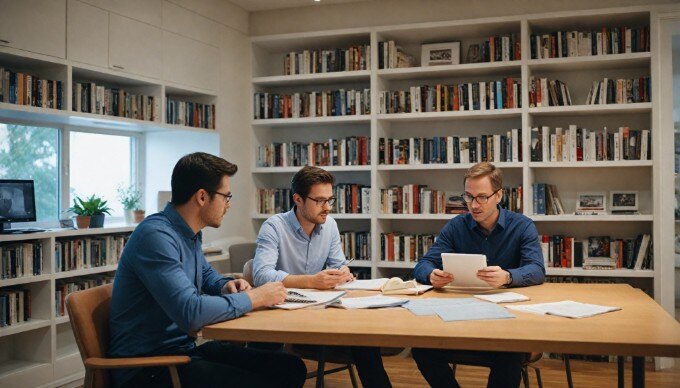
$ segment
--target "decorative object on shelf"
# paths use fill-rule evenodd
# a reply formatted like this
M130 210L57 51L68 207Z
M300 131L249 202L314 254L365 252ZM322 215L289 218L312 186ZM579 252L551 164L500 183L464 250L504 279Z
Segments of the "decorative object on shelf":
M125 221L127 225L133 222L137 222L137 212L141 212L141 220L144 216L144 212L141 208L141 203L142 193L137 187L133 185L126 187L119 185L117 192L118 199L123 206L125 215Z
M483 58L480 45L478 44L471 44L468 48L466 60L466 63L479 63L483 61Z
M450 42L429 44L423 44L421 47L421 66L423 67L430 66L460 64L460 44L459 40L454 42Z
M69 229L76 229L76 228L72 219L68 218L70 219L61 219L59 220L60 226L60 228ZM89 226L89 221L88 224Z
M637 191L610 191L610 197L611 209L612 213L617 214L638 214L639 198Z
M145 210L143 210L137 209L133 211L134 217L133 216L134 223L140 223L145 217Z
M73 199L73 206L66 210L75 214L76 214L76 222L78 226L78 229L93 228L99 228L103 227L105 217L106 213L110 215L110 209L107 205L107 201L93 194L88 199L84 200L77 196Z
M603 192L593 192L589 193L577 193L576 211L575 215L606 215L607 210L606 205L606 194Z

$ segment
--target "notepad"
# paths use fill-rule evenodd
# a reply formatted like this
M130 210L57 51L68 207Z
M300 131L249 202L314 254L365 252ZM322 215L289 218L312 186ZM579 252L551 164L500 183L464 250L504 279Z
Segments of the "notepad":
M621 307L610 306L606 306L577 302L568 300L558 302L535 304L512 306L507 306L507 308L520 311L537 314L547 314L559 316L576 319L589 317L614 311L621 310Z
M288 294L285 302L284 303L272 306L272 307L282 309L290 310L308 308L313 306L322 307L336 301L347 293L344 291L321 291L297 289L288 289Z
M524 295L518 293L512 292L500 292L502 293L497 293L485 295L473 295L474 297L494 303L509 303L514 302L527 301L531 299Z
M409 301L407 299L401 298L391 297L380 295L376 295L374 296L347 298L341 298L338 303L334 303L330 306L348 309L364 309L375 308L398 307Z

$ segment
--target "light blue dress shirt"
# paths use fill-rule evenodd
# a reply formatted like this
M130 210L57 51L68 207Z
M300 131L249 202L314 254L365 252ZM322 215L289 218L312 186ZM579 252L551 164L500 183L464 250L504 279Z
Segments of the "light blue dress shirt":
M325 223L315 226L311 236L306 235L295 214L295 206L290 211L274 215L265 221L258 234L256 252L253 262L253 280L256 287L269 282L281 281L289 275L296 275L315 274L321 271L326 267L333 268L339 268L347 263L345 256L342 251L339 232L336 221L332 217L328 216Z

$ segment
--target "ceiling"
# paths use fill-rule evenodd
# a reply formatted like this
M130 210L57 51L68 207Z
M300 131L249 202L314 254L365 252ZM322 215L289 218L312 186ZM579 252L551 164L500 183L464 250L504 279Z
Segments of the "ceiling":
M347 3L370 1L372 0L322 0L319 2L312 0L227 0L230 2L242 8L247 11L252 12L290 8L320 5Z

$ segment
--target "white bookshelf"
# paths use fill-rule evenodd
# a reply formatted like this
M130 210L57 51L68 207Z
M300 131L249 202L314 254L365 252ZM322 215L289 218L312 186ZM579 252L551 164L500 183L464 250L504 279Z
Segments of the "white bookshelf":
M68 316L56 316L56 282L66 279L105 273L113 274L118 265L112 265L59 272L55 272L55 247L58 240L128 233L133 231L136 226L120 225L105 226L107 227L79 230L54 229L39 233L11 235L0 235L0 245L28 242L36 242L42 244L43 259L41 275L0 280L0 290L7 287L20 288L27 288L31 290L32 303L31 320L0 328L0 374L0 386L33 386L49 384L65 379L64 383L84 377L84 370Z
M378 163L378 138L383 137L399 138L445 136L480 136L484 134L503 134L512 129L522 129L522 162L495 163L504 171L504 184L511 187L523 186L523 213L535 221L540 234L563 234L583 239L589 236L609 235L613 238L630 238L642 233L654 233L654 268L661 268L663 260L657 224L660 208L655 202L657 195L653 177L660 168L657 128L652 128L657 103L642 103L599 105L582 105L593 81L602 79L650 76L657 57L652 39L652 52L546 59L530 59L530 34L558 31L599 29L604 26L655 27L650 6L589 11L579 11L454 21L447 21L356 29L260 36L251 40L253 64L252 92L287 92L321 90L330 85L344 87L371 86L371 115L364 117L341 117L252 120L252 149L275 142L315 142L359 134L371 137L371 164L356 170L340 167L328 167L338 182L368 184L372 187L371 215L332 215L338 222L340 230L371 231L371 274L375 278L409 273L416 263L380 261L380 233L396 232L437 234L453 214L381 214L379 190L395 185L422 184L437 190L462 191L463 174L471 164L382 165ZM652 160L585 162L530 162L530 129L535 126L566 127L570 124L596 129L626 126L636 130L649 129L652 134ZM402 90L411 86L498 80L505 77L521 80L521 108L494 110L383 114L378 113L378 96L381 91ZM281 75L284 55L292 51L331 47L340 47L371 43L371 67L368 71L288 76ZM641 205L640 214L630 215L577 216L573 214L577 192L608 192L612 190L635 190L640 193ZM465 63L467 48L492 36L512 33L521 37L522 59L513 61L485 63ZM528 85L531 76L564 80L569 87L574 106L528 107ZM658 270L584 270L580 268L547 268L547 276L637 278L649 289L659 292ZM461 64L419 67L422 43L461 41ZM556 184L567 214L556 216L533 215L532 183ZM378 69L378 42L392 40L415 58L415 68ZM301 167L252 167L255 188L288 188L291 176ZM255 229L271 214L253 214ZM658 83L652 80L652 93Z

